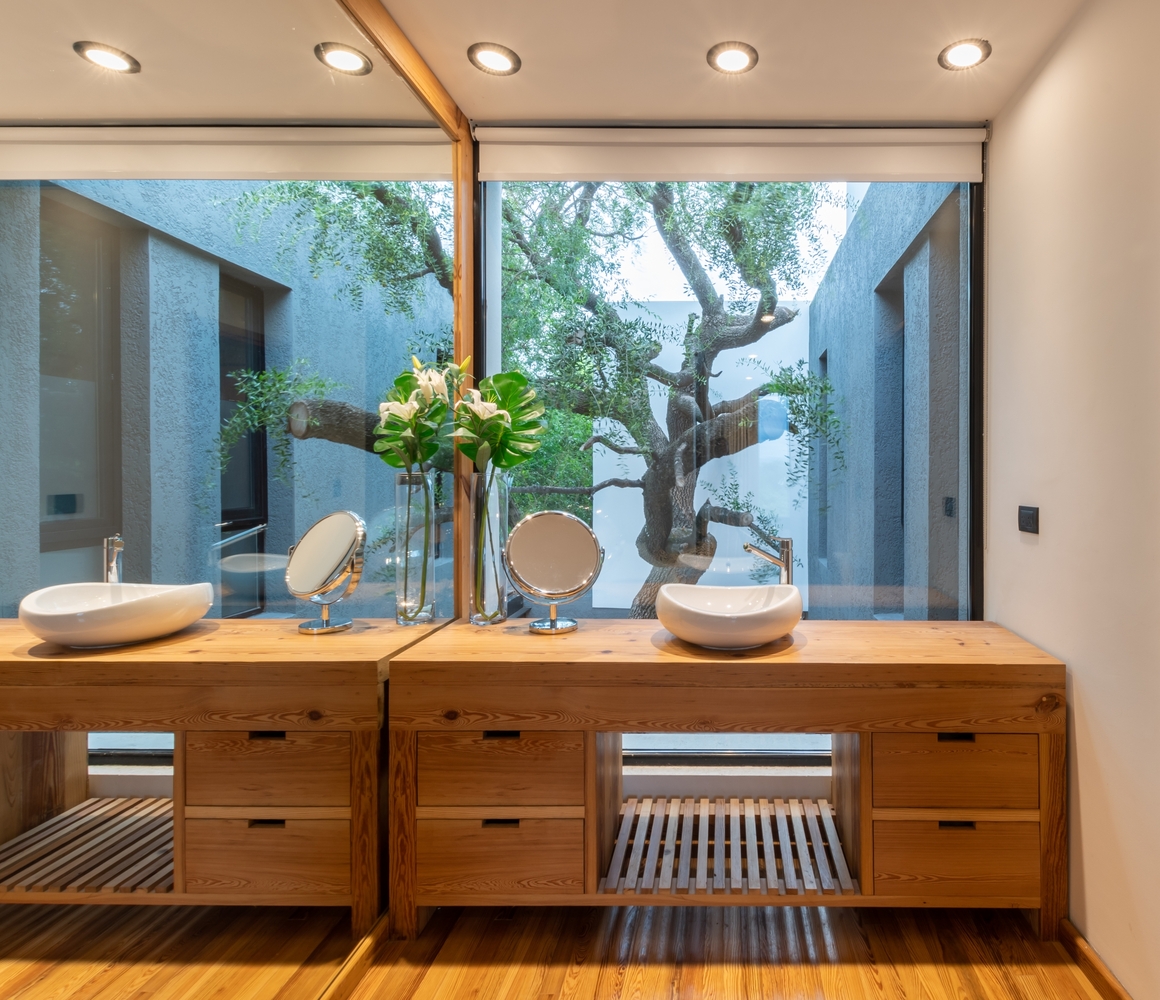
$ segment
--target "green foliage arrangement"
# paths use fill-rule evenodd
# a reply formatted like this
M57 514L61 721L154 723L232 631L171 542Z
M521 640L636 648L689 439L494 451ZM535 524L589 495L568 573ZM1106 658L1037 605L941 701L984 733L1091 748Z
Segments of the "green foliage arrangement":
M487 473L489 462L495 468L510 469L525 461L540 448L544 424L542 419L544 408L525 376L516 371L486 377L480 381L478 389L468 390L455 406L455 427L453 437L459 450L472 461L478 472Z
M233 448L247 433L265 428L275 459L274 477L285 482L292 460L292 440L288 427L289 408L294 402L306 399L322 399L342 387L340 383L326 378L310 370L310 361L299 358L292 366L261 371L243 370L227 373L236 385L241 398L233 411L223 423L219 433L220 468L223 473L227 469Z

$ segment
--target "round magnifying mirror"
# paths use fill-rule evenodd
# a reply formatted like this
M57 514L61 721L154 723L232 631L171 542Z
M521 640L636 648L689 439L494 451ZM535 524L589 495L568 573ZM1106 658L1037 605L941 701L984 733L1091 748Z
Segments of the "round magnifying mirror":
M296 597L312 600L321 607L320 618L299 624L299 631L315 634L339 631L350 628L353 623L350 619L331 619L328 607L355 591L361 576L366 533L365 523L358 515L348 511L337 511L322 518L309 528L294 547L290 548L285 577L287 589Z
M579 518L562 511L545 511L531 514L520 521L510 532L504 551L505 565L516 589L529 600L550 606L549 618L532 621L529 629L536 634L561 634L575 630L579 626L575 619L557 617L557 604L577 599L592 587L602 567L604 552L591 528Z

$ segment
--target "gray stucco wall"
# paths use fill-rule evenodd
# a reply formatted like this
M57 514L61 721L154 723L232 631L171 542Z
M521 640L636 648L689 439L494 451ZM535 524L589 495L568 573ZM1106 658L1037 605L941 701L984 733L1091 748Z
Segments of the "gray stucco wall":
M39 516L39 357L40 349L39 308L39 187L30 184L0 183L0 428L0 508L4 513L4 530L0 532L0 616L13 617L21 598L38 586L40 549Z
M810 307L811 364L817 371L823 359L835 391L835 407L843 425L844 472L829 472L825 501L812 489L810 504L810 614L818 618L866 618L878 614L924 619L967 616L967 412L968 260L966 252L968 198L965 184L871 184Z

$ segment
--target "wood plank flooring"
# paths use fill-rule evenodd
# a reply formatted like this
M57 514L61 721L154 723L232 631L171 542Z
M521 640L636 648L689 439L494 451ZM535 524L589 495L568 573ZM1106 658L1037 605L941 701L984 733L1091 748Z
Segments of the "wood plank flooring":
M682 908L619 907L615 908L532 908L440 910L416 942L382 942L370 970L352 994L353 1000L673 1000L954 1000L1100 1000L1098 995L1059 945L1039 942L1020 914L1010 911L941 911L766 907Z
M352 947L348 910L340 908L292 908L0 905L0 999L5 1000L142 1000L202 1000L313 1000L323 992Z

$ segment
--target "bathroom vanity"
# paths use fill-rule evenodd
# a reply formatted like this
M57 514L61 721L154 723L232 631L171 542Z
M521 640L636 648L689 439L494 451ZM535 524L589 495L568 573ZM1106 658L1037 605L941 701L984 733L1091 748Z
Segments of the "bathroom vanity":
M1037 911L1041 937L1053 939L1066 906L1065 665L1000 627L976 622L801 622L790 637L753 651L714 651L680 643L654 621L586 621L576 633L553 637L530 635L524 621L484 629L455 623L391 660L389 711L389 891L392 932L405 938L417 934L429 908L441 905L738 905L1014 907ZM621 798L621 732L826 732L835 734L831 799Z
M41 642L14 621L0 621L0 743L6 824L0 850L0 903L94 903L324 905L351 907L354 933L366 932L380 912L380 740L388 662L399 652L430 635L433 629L362 620L347 632L317 636L301 635L294 620L204 620L172 637L114 649L75 650ZM90 731L158 731L175 733L173 799L88 799L86 733Z

